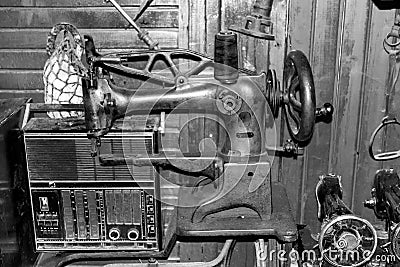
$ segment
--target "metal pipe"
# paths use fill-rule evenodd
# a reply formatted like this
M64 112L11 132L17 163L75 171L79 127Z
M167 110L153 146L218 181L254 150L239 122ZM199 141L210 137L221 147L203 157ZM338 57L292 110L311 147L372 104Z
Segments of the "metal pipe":
M154 266L161 267L210 267L214 267L222 263L228 253L228 252L230 248L233 243L233 240L227 240L224 245L220 253L214 260L207 262L184 262L170 263L166 262L158 263ZM125 264L121 263L114 263L112 264L108 264L103 266L106 267L144 267L153 266L146 263L129 263Z
M232 239L228 239L225 243L219 255L213 260L209 262L188 262L170 263L166 262L160 263L116 263L106 264L102 267L147 267L152 266L163 267L161 266L168 267L214 267L222 263L234 243ZM97 253L95 255L91 253L78 253L69 255L63 258L56 266L59 267L63 267L75 262L85 261L116 260L127 259L127 257L118 257L115 252L109 252L107 253L102 253L101 256Z

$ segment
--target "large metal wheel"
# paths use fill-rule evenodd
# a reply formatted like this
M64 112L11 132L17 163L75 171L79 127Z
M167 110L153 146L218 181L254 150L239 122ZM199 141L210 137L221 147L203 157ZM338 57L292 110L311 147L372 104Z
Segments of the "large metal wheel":
M285 115L288 127L288 130L293 140L303 146L307 144L311 139L313 134L316 117L316 101L315 90L311 68L308 60L304 53L295 49L288 54L285 60L284 67L283 88L284 92L283 96Z

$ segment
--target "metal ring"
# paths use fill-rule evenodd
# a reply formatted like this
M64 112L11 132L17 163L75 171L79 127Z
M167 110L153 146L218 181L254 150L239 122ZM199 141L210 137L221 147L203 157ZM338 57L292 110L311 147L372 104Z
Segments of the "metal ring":
M378 161L383 161L395 159L400 157L400 150L380 153L375 155L373 152L373 145L378 132L384 127L391 124L395 124L400 125L396 118L389 118L389 116L385 116L382 120L381 124L375 129L371 136L369 143L369 154L373 160Z
M384 38L383 43L383 47L386 53L388 54L395 53L399 53L400 51L400 49L392 49L400 45L400 39L395 43L391 43L389 42L389 38L393 37L396 38L398 37L394 36L390 33ZM391 50L387 48L392 48Z

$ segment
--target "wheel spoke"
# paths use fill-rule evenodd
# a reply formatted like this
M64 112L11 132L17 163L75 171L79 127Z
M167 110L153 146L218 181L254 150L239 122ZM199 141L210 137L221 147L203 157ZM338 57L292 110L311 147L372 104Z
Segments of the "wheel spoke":
M290 103L296 111L301 112L301 108L302 108L301 102L297 100L296 95L296 93L300 84L298 75L297 77L296 75L291 81L291 83L289 86L289 101Z
M169 54L165 56L166 59L169 64L172 71L175 77L180 76L182 76L182 73L181 72L171 58L171 55Z
M297 133L300 126L300 122L301 120L298 113L297 112L293 110L291 106L288 106L287 111L288 109L289 117L290 115L289 123L293 131Z
M290 65L285 65L284 76L285 78L284 83L284 87L285 89L289 89L290 84L294 76L295 76L296 70L294 65L293 62L289 62Z

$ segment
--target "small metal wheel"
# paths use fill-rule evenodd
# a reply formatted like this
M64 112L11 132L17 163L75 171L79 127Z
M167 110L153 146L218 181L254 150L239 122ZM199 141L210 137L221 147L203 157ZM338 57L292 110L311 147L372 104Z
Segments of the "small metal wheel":
M390 238L391 240L391 248L392 252L395 256L397 261L400 261L400 224L397 224Z
M335 218L324 226L321 232L319 240L319 248L325 261L334 266L346 267L350 267L362 266L370 261L376 250L378 241L376 231L370 222L366 220L353 215L344 215Z

